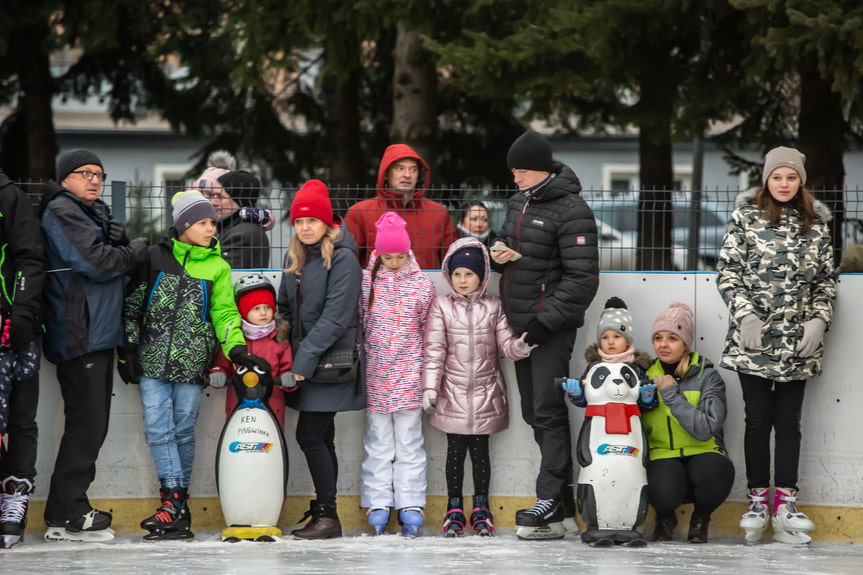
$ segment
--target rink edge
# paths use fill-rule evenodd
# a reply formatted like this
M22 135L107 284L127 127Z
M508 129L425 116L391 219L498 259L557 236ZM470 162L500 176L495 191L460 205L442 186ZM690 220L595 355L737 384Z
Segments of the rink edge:
M800 509L809 515L818 528L809 534L817 541L863 543L863 509L848 507L818 506L801 504ZM118 533L145 533L137 527L141 520L154 512L159 503L154 499L114 499L110 500L91 500L96 508L110 511L114 515L113 528ZM193 529L201 529L211 532L224 528L218 497L193 497L190 502L193 519ZM741 502L726 502L713 514L709 534L742 538L743 534L738 525L740 515L746 511L746 505ZM513 529L515 510L530 506L535 500L527 497L491 496L491 502L496 526ZM359 496L341 496L338 501L338 512L345 532L367 529L365 509L359 508ZM280 518L279 525L287 535L297 523L309 505L310 496L291 496L286 499ZM429 496L426 511L426 529L439 530L447 501L445 496ZM45 528L42 519L45 501L32 501L28 513L28 533L41 533ZM676 537L684 541L692 506L686 504L680 509ZM654 527L652 511L641 528L648 536ZM393 532L399 531L394 513L388 529ZM465 510L469 516L471 506L470 497L466 497ZM579 527L584 527L579 519ZM771 534L768 527L767 538Z

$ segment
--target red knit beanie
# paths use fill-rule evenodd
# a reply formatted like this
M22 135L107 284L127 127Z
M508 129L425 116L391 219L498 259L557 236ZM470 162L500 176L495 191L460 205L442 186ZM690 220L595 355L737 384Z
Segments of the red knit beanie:
M276 308L275 299L272 292L268 289L258 289L246 293L239 297L237 304L241 317L245 319L250 310L256 306L262 304L268 304L275 312Z
M292 224L297 218L307 217L319 219L331 227L335 225L333 217L332 205L328 194L328 190L325 184L319 180L314 179L308 181L296 192L291 206L290 217Z

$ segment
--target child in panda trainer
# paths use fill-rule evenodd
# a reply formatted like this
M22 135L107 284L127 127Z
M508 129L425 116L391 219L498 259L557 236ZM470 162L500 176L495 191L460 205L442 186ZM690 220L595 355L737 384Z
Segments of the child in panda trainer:
M640 381L646 381L646 370L651 366L651 360L649 355L636 349L634 345L633 319L624 301L617 297L611 297L606 302L597 327L597 342L589 345L585 351L585 357L588 365L580 379L567 379L563 386L571 403L579 407L587 407L587 402L583 390L583 381L591 366L596 362L615 363L630 363L635 369ZM643 383L639 391L638 407L644 412L657 407L656 385L651 383Z
M280 426L284 430L285 393L297 390L297 385L290 370L292 363L292 353L288 321L276 315L275 288L265 276L259 273L249 273L240 277L234 285L234 295L241 318L243 332L249 352L268 361L270 365L273 384L272 390L267 402ZM235 375L235 365L220 352L209 374L209 383L211 387L218 388L224 387L227 381ZM235 391L232 386L226 393L226 414L230 415L239 402Z
M385 212L376 223L375 248L363 273L360 308L364 331L367 407L366 429L364 441L365 455L361 470L361 506L368 508L368 521L378 535L383 533L393 507L397 509L402 535L415 536L424 522L427 483L426 476L427 463L422 430L422 393L423 345L425 322L435 291L432 281L420 268L413 254L405 220L393 212Z
M444 518L443 531L449 537L462 536L466 523L463 500L463 481L466 453L470 452L473 473L474 493L470 524L473 534L491 535L494 529L488 500L491 470L489 435L505 430L508 426L508 405L505 381L499 363L500 353L514 361L528 357L532 347L516 336L508 323L499 298L486 292L490 271L488 252L480 241L472 237L465 237L451 244L442 264L442 272L451 289L448 293L438 296L432 305L426 327L425 362L423 376L423 405L430 414L428 420L431 426L447 434L446 478L448 495L448 510Z

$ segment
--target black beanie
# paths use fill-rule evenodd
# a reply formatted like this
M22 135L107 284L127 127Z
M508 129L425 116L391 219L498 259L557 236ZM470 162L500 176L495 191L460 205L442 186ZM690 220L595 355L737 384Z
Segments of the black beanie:
M246 171L230 171L217 178L219 182L232 199L241 207L253 207L259 197L262 184L259 178L252 174Z
M509 150L507 157L507 162L509 170L522 169L545 172L553 172L553 163L551 149L546 139L536 131L528 130L514 141Z
M85 165L96 165L104 169L100 159L95 153L89 150L81 148L66 150L58 157L56 167L57 183L61 182L72 172Z
M481 246L471 246L459 250L453 253L449 259L448 268L450 277L455 269L464 267L470 270L478 276L481 283L484 279L486 270L484 250L485 248Z

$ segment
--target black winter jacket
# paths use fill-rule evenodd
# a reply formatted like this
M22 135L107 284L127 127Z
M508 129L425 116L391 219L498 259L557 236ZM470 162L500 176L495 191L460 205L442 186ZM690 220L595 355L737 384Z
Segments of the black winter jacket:
M239 211L219 219L217 223L217 235L221 249L221 255L229 264L232 269L264 269L269 267L270 251L270 244L261 224L242 220Z
M522 192L516 193L509 201L505 224L495 241L502 241L523 256L520 260L502 265L494 264L493 268L503 273L500 290L509 323L518 334L525 331L529 322L536 317L552 333L583 326L585 312L598 290L599 273L596 223L592 211L579 194L581 186L576 174L567 166L555 163L551 180L530 199Z
M34 327L34 335L39 332L41 300L45 274L45 262L39 225L33 205L19 188L4 174L0 171L0 281L2 281L2 297L0 297L0 313L4 319L13 315L13 302L15 307L14 316L22 316Z

